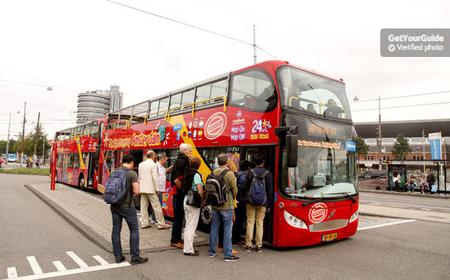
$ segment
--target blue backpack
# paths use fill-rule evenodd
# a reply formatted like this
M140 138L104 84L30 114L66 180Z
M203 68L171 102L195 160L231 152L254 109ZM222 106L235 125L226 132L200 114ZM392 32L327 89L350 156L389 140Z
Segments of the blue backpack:
M126 170L120 169L111 174L107 181L104 196L104 201L108 204L116 205L121 203L127 197L126 178Z
M262 174L264 175L257 175L253 169L251 171L253 175L253 176L249 190L248 195L248 200L250 204L257 206L265 206L267 202L266 182L265 178L269 171L267 170Z

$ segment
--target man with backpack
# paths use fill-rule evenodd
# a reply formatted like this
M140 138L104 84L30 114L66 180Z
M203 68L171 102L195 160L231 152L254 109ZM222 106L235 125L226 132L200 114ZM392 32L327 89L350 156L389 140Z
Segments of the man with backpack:
M262 252L263 224L266 212L270 212L269 206L272 199L273 181L272 175L269 170L264 168L265 159L263 154L255 154L254 160L256 167L248 172L245 182L245 188L247 195L247 202L246 209L247 221L245 251L250 252L252 248L252 243L255 224L256 222L256 237L255 235L256 252Z
M106 203L111 204L110 211L111 209L113 227L112 232L112 241L113 251L117 264L126 260L122 253L121 238L122 221L125 220L129 228L130 234L130 244L131 264L139 264L147 262L149 258L144 258L140 256L139 245L139 225L133 198L133 194L136 195L140 193L137 173L133 171L134 163L134 156L130 154L131 155L125 155L122 160L123 164L121 168L113 173L110 176L106 184L105 194L104 199Z
M206 194L206 202L212 206L212 221L209 242L209 248L208 252L210 257L215 257L217 253L216 248L218 240L218 232L221 223L223 223L224 235L223 246L224 244L224 261L237 261L239 257L232 255L232 233L234 202L237 195L237 191L236 178L233 172L226 167L228 157L224 154L220 154L217 158L217 160L219 167L213 171L213 173L208 176L205 186Z
M192 154L192 146L186 143L182 143L180 146L180 151L173 167L171 175L171 182L176 192L173 196L174 220L172 228L171 241L171 246L181 249L183 248L182 231L184 219L184 208L183 204L185 195L183 191L184 184L186 171L189 167L189 161Z

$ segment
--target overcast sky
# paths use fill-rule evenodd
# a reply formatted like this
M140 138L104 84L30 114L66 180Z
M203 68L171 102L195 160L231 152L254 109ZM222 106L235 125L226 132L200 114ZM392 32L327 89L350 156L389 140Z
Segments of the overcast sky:
M0 7L0 139L6 139L8 114L12 112L12 135L17 135L21 129L23 103L27 101L27 132L31 131L39 111L47 133L72 126L75 115L77 93L89 90L106 89L116 83L125 94L124 103L129 105L210 77L253 64L253 51L251 47L115 5L103 0L1 0ZM257 25L257 44L281 59L338 78L343 78L346 83L349 99L358 96L361 100L380 96L384 97L450 90L450 58L382 58L379 53L379 36L381 28L450 28L450 2L446 0L410 1L280 1L174 1L120 0L124 3L144 9L248 41L252 41L252 23ZM450 118L450 104L382 110L383 120ZM422 97L387 100L382 102L382 107L437 102L450 102L450 93ZM377 110L363 110L377 107L377 103L351 103L354 122L377 121ZM273 58L258 51L258 61L268 60ZM46 86L53 86L53 91L47 92Z

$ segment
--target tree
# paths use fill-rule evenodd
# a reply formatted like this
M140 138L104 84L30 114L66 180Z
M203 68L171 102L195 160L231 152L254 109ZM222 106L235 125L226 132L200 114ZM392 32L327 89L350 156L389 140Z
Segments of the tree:
M369 147L366 142L362 137L358 136L357 136L353 138L353 140L356 144L356 152L358 156L363 156L367 155L369 148Z
M396 140L395 140L392 152L394 156L397 160L399 160L403 161L406 155L411 152L411 149L409 144L407 138L405 138L404 134L399 134L396 138Z
M10 147L12 146L12 150L16 149L19 153L23 153L26 155L31 156L34 154L35 146L36 144L36 155L41 158L43 151L43 145L45 150L45 157L47 154L48 149L49 151L50 146L48 143L47 137L41 125L40 125L35 128L36 129L25 136L24 141L16 141L15 145L12 145L10 141ZM21 139L21 136L18 138Z

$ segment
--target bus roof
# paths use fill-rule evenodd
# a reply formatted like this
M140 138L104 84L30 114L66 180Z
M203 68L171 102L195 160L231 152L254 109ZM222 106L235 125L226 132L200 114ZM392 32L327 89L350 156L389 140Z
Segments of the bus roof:
M263 68L272 68L275 72L278 67L285 65L289 65L303 71L316 75L336 81L342 83L344 83L342 79L340 79L325 75L321 73L319 73L314 70L302 67L294 64L290 64L288 61L276 60L270 60L262 62L240 69L232 72L232 74L237 74L251 69L256 67Z

